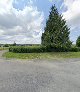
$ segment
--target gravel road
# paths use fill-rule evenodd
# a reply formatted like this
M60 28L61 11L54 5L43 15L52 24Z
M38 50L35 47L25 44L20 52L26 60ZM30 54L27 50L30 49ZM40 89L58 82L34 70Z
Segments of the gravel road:
M24 60L8 59L2 58L1 55L6 51L0 51L0 92L80 92L80 59L68 59L60 61L58 60L59 61L55 60L53 61L43 60L36 60L30 61Z

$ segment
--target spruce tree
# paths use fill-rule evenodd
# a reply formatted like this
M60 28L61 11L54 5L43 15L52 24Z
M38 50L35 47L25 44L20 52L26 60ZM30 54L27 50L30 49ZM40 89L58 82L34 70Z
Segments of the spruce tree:
M69 37L70 31L68 30L70 30L66 24L66 22L64 18L63 20L63 16L59 14L57 9L55 5L51 7L51 9L49 17L47 21L46 22L46 27L43 29L45 30L43 34L42 35L42 45L48 46L52 46L58 48L70 48L71 46L71 40L70 42Z
M76 41L76 46L79 47L80 47L80 36L79 36Z

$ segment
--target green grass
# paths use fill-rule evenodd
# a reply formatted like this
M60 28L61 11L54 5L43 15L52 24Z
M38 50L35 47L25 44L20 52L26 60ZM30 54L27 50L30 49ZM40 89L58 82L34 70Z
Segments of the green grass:
M2 55L7 58L11 58L24 59L58 59L71 58L80 58L80 52L55 52L41 53L15 53L11 52L7 52Z

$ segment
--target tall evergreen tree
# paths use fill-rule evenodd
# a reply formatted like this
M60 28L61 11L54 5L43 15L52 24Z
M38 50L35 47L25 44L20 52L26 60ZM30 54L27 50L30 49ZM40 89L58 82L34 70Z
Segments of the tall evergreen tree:
M76 41L76 46L79 47L80 47L80 36L79 36Z
M42 45L49 46L57 47L58 48L62 48L62 47L66 48L70 48L71 47L71 43L69 39L69 37L70 31L68 30L70 30L66 24L66 22L64 18L63 20L63 16L59 14L57 9L55 5L51 7L51 9L49 17L47 21L46 22L46 27L44 29L45 31L42 35Z

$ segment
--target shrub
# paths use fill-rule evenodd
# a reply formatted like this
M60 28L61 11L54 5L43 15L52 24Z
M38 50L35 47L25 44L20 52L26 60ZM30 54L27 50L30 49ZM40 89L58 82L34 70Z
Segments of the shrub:
M22 46L16 46L14 47L10 47L9 50L10 52L21 53L35 53L46 52L47 50L47 48L46 47L38 46L33 47L35 46L22 47L24 46L20 47Z
M57 52L65 52L69 50L66 48L61 47L63 48L59 47L61 48L57 47L47 46L25 46L27 47L21 46L12 46L14 47L10 47L9 50L10 52L21 53L34 53L47 52L54 52L52 51Z
M80 51L80 48L78 47L73 47L69 50L72 52L76 52Z
M6 44L2 47L9 47L9 44Z

